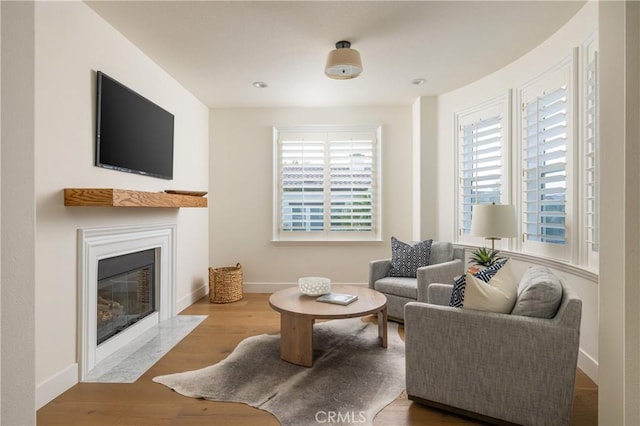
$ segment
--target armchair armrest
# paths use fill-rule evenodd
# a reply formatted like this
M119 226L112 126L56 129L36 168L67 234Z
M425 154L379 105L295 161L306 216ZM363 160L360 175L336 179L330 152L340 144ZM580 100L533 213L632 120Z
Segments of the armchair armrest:
M380 279L388 276L391 268L391 259L382 259L378 260L374 260L369 262L369 288L373 289L376 281Z
M450 301L453 288L453 284L444 284L434 283L429 285L427 291L427 301L418 300L420 301L443 306L448 306Z
M462 309L415 302L405 305L405 339L406 343L407 393L423 399L520 424L544 424L542 417L550 416L554 424L569 424L570 420L579 341L579 328L565 327L559 321Z
M417 273L417 291L418 295L417 300L423 302L427 301L427 290L430 284L435 283L453 283L453 278L464 273L464 263L459 259L454 259L454 260L424 267L418 268Z

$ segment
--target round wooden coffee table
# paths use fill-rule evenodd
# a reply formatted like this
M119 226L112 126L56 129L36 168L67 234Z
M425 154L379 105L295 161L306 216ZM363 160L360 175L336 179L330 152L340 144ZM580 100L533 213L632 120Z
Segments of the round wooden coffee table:
M307 296L301 293L298 287L293 287L278 291L271 295L269 301L270 306L281 314L281 358L291 363L308 367L313 366L313 325L316 319L333 319L359 317L371 314L377 314L379 335L382 347L387 347L387 298L381 293L363 286L343 285L332 285L330 290L334 293L346 293L358 296L358 300L348 305L340 305L315 301L318 296Z

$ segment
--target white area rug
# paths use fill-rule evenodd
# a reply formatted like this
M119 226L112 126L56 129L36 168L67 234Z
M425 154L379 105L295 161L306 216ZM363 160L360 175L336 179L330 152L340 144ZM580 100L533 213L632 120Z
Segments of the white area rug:
M310 368L293 365L280 359L280 335L265 335L253 336L243 340L226 359L214 365L198 370L155 377L154 381L165 385L183 395L215 401L240 402L270 412L285 426L299 426L325 424L340 425L372 425L376 414L400 395L405 386L404 343L397 334L397 324L389 323L388 348L382 348L379 342L377 325L356 318L319 323L314 326L314 366Z

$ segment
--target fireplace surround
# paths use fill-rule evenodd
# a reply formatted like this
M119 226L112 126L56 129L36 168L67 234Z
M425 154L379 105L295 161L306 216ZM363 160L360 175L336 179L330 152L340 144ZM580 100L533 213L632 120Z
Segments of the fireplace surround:
M176 224L156 224L112 227L86 228L78 230L78 275L79 279L78 310L78 356L80 381L84 380L100 361L131 342L137 337L161 321L169 319L176 315ZM98 290L98 266L101 260L116 259L124 255L145 252L148 260L149 255L154 259L153 270L146 272L154 275L155 288L150 289L146 297L152 297L155 309L123 330L106 338L98 345L98 328L99 310L105 307L99 306L100 296Z

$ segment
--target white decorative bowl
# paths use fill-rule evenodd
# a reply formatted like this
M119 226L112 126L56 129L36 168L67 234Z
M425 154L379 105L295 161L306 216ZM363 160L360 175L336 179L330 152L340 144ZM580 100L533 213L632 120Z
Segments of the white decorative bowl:
M329 278L319 277L303 277L299 278L298 282L300 290L303 294L311 296L317 296L327 294L331 292L331 281Z

